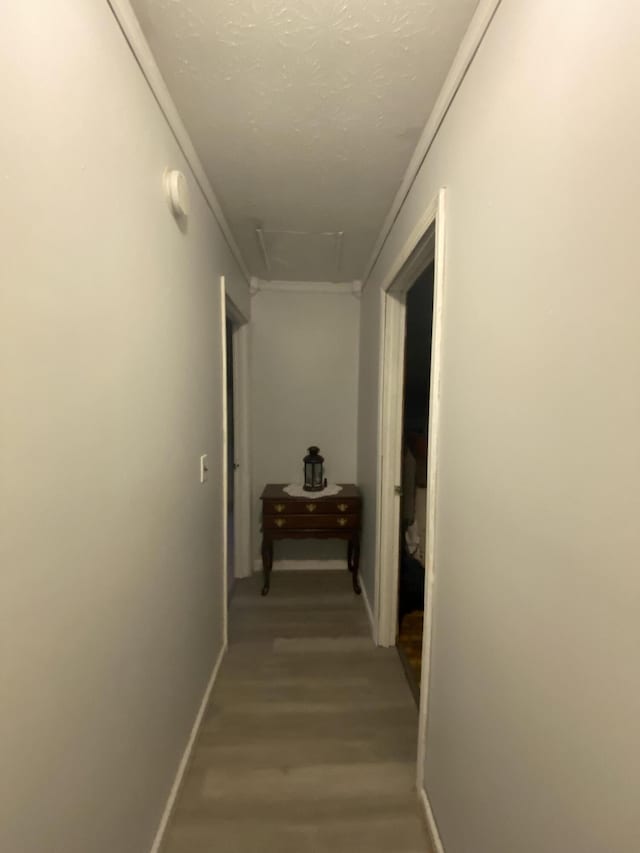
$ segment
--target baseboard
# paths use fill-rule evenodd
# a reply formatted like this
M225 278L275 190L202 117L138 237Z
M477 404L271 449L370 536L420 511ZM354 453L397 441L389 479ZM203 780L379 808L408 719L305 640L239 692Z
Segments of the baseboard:
M272 568L273 572L282 571L299 571L320 570L345 571L348 569L346 560L337 559L319 560L303 560L275 559ZM262 573L263 569L261 560L257 559L254 563L254 573Z
M224 644L215 663L194 722L189 738L182 757L158 827L150 853L159 853L169 821L176 803L189 763L193 749L211 693L227 648Z
M422 786L419 790L419 799L423 810L423 814L433 853L445 853L444 849L437 827L429 799L425 789Z
M362 596L367 614L369 620L372 638L374 645L377 645L377 635L375 621L373 613L368 596L365 584L364 584L362 579L359 575L359 581L362 592Z

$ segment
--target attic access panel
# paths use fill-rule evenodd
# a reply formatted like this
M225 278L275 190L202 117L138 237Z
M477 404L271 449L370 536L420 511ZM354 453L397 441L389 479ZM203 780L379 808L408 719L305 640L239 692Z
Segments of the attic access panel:
M265 266L266 277L272 280L291 281L323 281L336 282L340 280L340 267L342 255L343 232L308 232L288 230L284 231L266 230L257 227L256 234Z

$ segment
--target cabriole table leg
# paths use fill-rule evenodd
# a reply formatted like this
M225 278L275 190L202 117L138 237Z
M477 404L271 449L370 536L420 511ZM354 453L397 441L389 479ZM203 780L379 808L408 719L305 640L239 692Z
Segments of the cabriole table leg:
M270 588L270 579L273 561L273 542L271 538L263 533L262 544L262 558L264 579L264 583L261 594L265 597L268 593Z
M359 533L355 532L348 542L348 566L352 576L352 581L353 589L356 594L361 594L361 588L358 582L359 556L360 552L360 546Z

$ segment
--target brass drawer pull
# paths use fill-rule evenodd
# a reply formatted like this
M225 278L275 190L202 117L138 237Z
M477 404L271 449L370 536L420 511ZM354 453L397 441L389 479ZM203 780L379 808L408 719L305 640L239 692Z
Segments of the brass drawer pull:
M274 507L276 511L276 512L280 513L284 511L286 507L285 506L284 504L275 504Z
M277 518L276 520L275 518L275 523L278 528L282 528L286 523L286 519L281 518Z
M310 503L306 504L306 508L309 512L313 512L317 509L317 504L313 503Z
M348 509L348 504L341 503L339 504L338 505L338 510L341 512L346 512Z
M337 519L337 521L338 525L342 527L346 526L347 522L348 524L348 519L343 517L341 517Z

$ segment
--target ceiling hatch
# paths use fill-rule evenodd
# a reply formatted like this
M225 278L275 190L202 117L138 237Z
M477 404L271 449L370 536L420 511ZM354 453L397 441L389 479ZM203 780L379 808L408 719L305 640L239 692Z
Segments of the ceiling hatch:
M319 281L338 282L343 246L343 232L309 232L286 230L279 231L256 228L256 235L265 268L265 277L270 280L293 281L303 281L308 279L309 270L313 269Z

